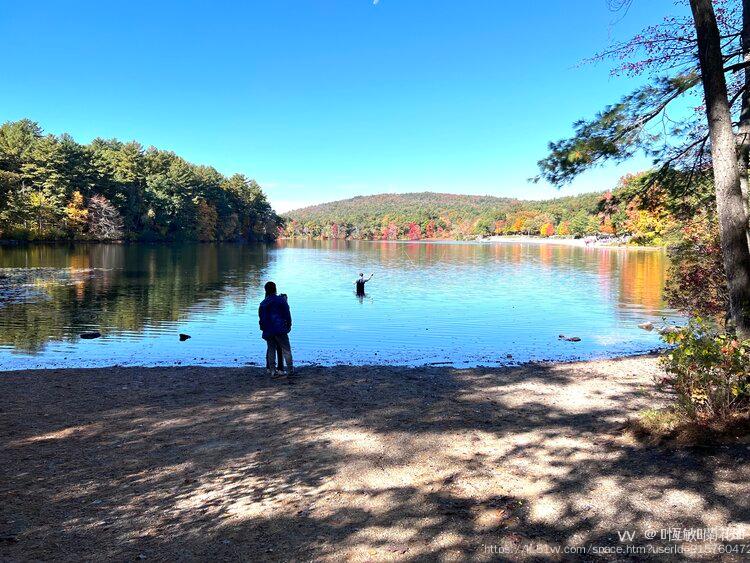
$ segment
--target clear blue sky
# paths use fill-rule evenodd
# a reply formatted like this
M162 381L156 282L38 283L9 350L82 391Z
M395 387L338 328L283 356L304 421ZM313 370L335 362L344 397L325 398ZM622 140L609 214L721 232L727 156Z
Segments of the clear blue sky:
M637 84L634 80L610 77L607 65L577 67L578 63L615 39L624 39L676 9L671 0L635 0L627 14L610 12L607 0L451 0L278 0L223 2L174 1L80 2L0 0L0 30L5 54L0 82L0 121L30 117L51 133L69 132L81 143L98 136L137 141L173 151L196 163L209 164L226 173L241 172L259 180L277 209L371 193L428 190L538 198L611 187L622 173L644 167L645 160L589 173L561 192L545 184L528 184L549 141L569 134L573 120L590 115Z

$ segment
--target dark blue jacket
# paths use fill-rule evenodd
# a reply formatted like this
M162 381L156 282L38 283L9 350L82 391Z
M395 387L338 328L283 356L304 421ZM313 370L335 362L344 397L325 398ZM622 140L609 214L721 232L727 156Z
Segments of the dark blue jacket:
M278 295L272 295L266 297L261 303L259 307L259 324L262 331L262 337L265 339L272 336L287 334L290 332L292 324L290 309L286 298Z

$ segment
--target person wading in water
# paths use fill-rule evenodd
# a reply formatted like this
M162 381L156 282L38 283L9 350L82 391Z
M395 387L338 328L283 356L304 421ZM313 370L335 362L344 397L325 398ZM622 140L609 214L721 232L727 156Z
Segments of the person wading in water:
M369 278L365 279L364 277L364 273L360 273L359 278L354 282L356 286L356 296L365 296L365 284L371 280L374 274L372 272Z
M277 289L275 283L270 281L265 284L265 298L261 303L258 310L259 318L259 325L262 332L262 338L267 341L266 367L272 378L280 375L276 368L277 352L281 355L286 364L288 376L292 376L294 372L291 350L288 334L291 330L292 322L289 306L285 295L281 296L277 295Z

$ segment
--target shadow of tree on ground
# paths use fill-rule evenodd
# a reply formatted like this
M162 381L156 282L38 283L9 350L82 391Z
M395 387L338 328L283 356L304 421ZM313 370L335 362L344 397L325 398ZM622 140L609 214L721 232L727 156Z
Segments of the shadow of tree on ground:
M338 559L371 560L571 558L555 549L595 546L648 548L644 530L723 527L750 522L750 450L744 445L674 450L643 445L621 434L625 417L659 400L650 381L656 367L652 357L613 361L494 369L356 367L306 368L294 384L267 379L260 370L192 368L116 369L8 373L0 379L4 408L0 416L0 556L10 559L249 559L282 560ZM635 530L633 541L622 543L617 531ZM642 559L648 555L629 553L618 559ZM657 537L660 546L678 545Z

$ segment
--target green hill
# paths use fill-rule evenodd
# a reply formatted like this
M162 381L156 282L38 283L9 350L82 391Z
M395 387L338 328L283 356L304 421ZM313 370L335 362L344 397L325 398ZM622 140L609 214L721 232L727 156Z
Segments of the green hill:
M601 203L605 198L605 192L585 194L539 201L495 197L427 192L363 196L307 207L286 213L286 236L295 237L367 239L408 239L437 238L458 239L496 234L530 234L548 236L555 234L580 236L602 232L613 232L609 224L605 225L600 212Z

